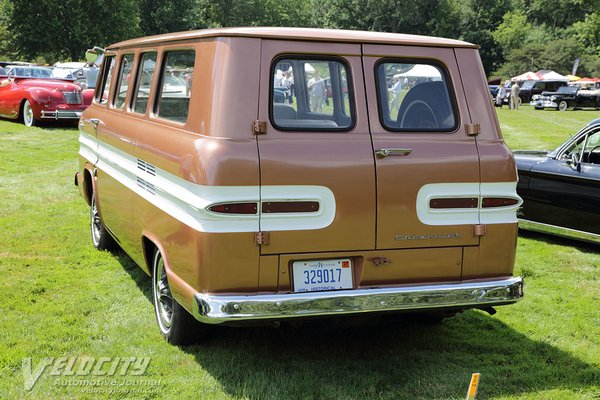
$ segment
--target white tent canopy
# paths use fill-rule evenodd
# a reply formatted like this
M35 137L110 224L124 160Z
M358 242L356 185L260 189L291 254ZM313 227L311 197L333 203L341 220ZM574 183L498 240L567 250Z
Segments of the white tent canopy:
M394 75L402 78L406 77L409 78L428 78L441 79L441 74L439 70L435 67L431 65L420 64L416 64L409 70L399 74Z
M531 71L529 71L527 72L522 74L511 78L511 81L516 81L535 80L539 80L540 78L537 74Z
M548 80L563 81L568 82L570 79L565 76L564 76L553 71L539 71L537 75L541 75L542 80Z

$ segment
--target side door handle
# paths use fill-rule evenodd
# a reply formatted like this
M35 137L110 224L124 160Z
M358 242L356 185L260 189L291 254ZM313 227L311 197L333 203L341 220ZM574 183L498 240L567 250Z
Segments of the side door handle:
M88 119L87 122L94 126L94 129L97 129L98 126L101 122L102 121L96 118L90 118L92 119Z
M375 151L375 155L379 158L384 158L390 156L407 156L412 153L412 149L389 149L383 148L385 149L380 149Z

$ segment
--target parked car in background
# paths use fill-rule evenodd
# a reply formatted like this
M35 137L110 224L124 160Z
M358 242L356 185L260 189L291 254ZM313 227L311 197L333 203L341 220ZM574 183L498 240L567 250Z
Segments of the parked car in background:
M530 103L534 95L538 95L544 92L553 92L557 91L559 87L567 86L567 82L563 81L547 80L541 81L529 80L521 82L520 87L519 97L521 100L521 104ZM508 93L505 102L508 102L510 98L510 93Z
M52 69L47 67L21 66L6 66L6 76L0 76L0 117L11 119L21 119L27 127L35 125L40 121L60 120L77 121L85 109L91 102L93 90L82 91L81 87L71 80L52 78Z
M600 119L595 119L554 151L515 151L514 154L517 164L519 179L517 190L524 202L518 213L520 229L537 231L596 243L600 243Z
M492 99L495 99L499 91L500 87L500 85L488 85L488 88L492 97Z
M530 104L534 106L536 109L553 108L557 110L564 111L570 108L580 109L583 108L589 108L600 109L600 89L592 90L581 89L577 86L562 86L555 92L544 92L540 95L534 95Z
M54 65L53 72L52 76L57 78L64 79L73 79L83 89L87 89L86 78L89 68L86 63L82 62L68 62L66 63L57 63Z

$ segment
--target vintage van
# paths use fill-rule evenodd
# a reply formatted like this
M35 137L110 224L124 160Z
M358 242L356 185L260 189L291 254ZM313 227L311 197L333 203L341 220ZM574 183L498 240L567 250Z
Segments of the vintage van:
M160 332L172 343L186 343L202 335L211 324L277 323L290 319L392 312L432 312L447 315L472 307L493 311L492 306L514 303L523 296L523 279L513 276L517 235L516 211L522 201L516 193L517 175L513 157L502 139L476 46L462 41L401 34L293 28L232 28L182 32L125 41L107 48L93 103L80 119L80 167L75 180L89 206L93 246L103 250L116 243L152 277L155 309Z

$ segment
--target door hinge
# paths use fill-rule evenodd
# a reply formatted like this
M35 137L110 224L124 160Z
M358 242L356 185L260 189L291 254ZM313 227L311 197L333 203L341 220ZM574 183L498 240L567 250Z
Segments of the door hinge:
M480 124L466 124L465 126L467 135L472 136L476 136L480 134L481 130Z
M269 232L264 232L260 231L262 232L256 232L255 237L255 241L257 245L268 245L269 243Z
M267 133L267 126L266 121L256 120L254 120L252 126L252 130L254 135L263 135Z
M485 236L487 232L487 225L481 224L476 224L478 225L474 225L474 227L473 232L474 236Z

